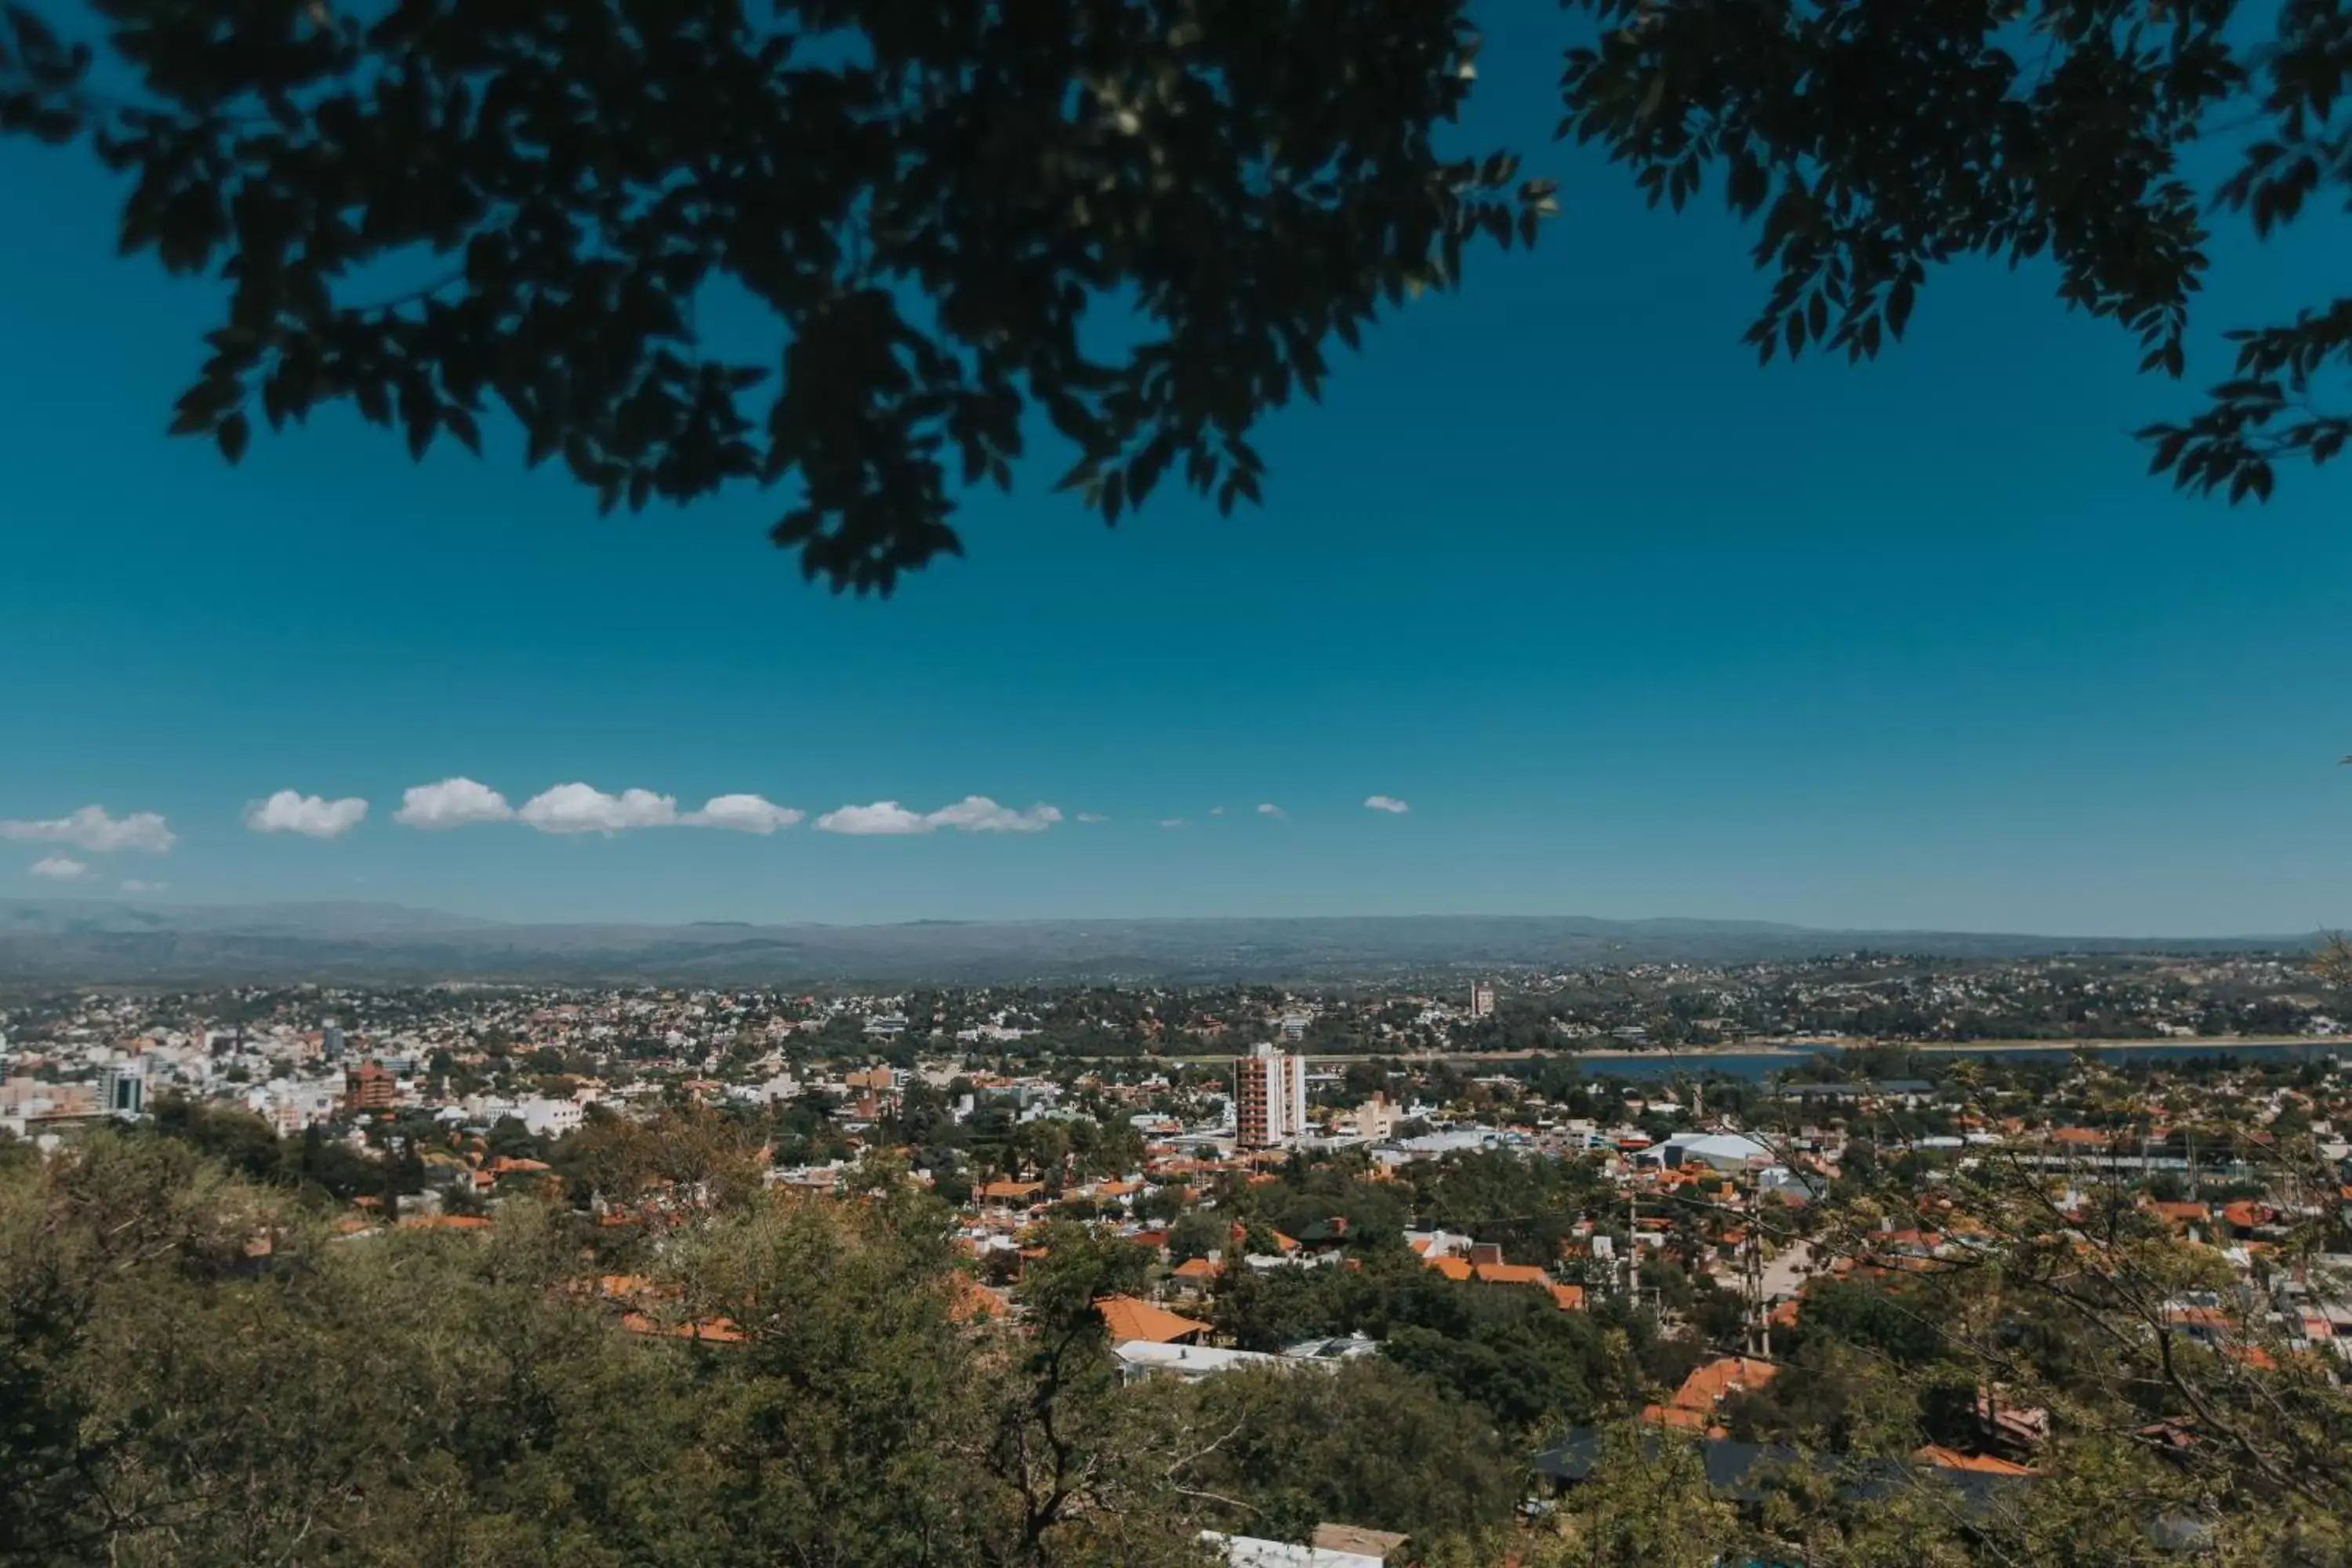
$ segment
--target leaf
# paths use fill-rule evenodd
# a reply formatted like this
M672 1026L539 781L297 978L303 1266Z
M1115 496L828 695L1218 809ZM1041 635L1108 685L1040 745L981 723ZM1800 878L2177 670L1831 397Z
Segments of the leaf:
M1769 177L1763 165L1752 158L1743 158L1734 163L1727 183L1727 191L1728 205L1743 216L1751 216L1759 209L1769 192Z
M231 414L220 422L214 434L222 456L233 466L238 464L247 447L249 437L248 418L241 412Z
M1907 275L1891 288L1887 298L1885 313L1887 331L1896 338L1900 338L1910 317L1916 300L1916 288Z
M1652 74L1636 110L1637 119L1647 121L1654 118L1663 105L1665 85L1664 74Z
M5 7L5 17L23 54L31 58L44 60L52 58L60 52L58 37L40 17L26 6L11 4Z

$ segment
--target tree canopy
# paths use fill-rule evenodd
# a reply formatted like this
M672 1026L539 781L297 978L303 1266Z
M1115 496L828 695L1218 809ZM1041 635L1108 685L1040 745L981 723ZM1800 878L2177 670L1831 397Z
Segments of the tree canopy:
M1381 303L1437 279L1471 235L1531 226L1549 192L1514 184L1512 159L1441 156L1435 136L1470 90L1475 38L1454 0L1381 5L1069 0L1003 7L908 0L470 3L412 0L356 16L324 0L121 0L103 5L106 62L16 5L0 52L0 126L64 143L86 136L110 168L134 175L120 240L173 270L229 279L226 317L172 426L240 456L257 410L273 427L342 399L422 454L441 433L475 447L487 398L520 422L531 461L558 457L606 505L690 500L738 481L799 486L773 536L837 587L888 589L899 572L956 549L951 486L1010 479L1033 405L1083 454L1066 481L1112 522L1172 471L1226 507L1258 495L1261 462L1246 438L1257 414L1321 383L1328 339L1352 341ZM749 299L781 329L772 355L714 354L697 311ZM1124 348L1105 347L1096 312L1119 317Z
M878 590L961 542L950 521L959 487L1011 484L1036 412L1079 453L1062 483L1111 523L1174 474L1225 509L1261 493L1255 421L1326 377L1330 340L1352 345L1382 306L1457 280L1470 244L1531 242L1558 198L1508 151L1449 146L1477 78L1470 0L1042 0L1009 6L926 0L407 1L354 10L323 0L99 0L101 37L74 38L23 4L0 26L0 129L89 147L129 182L120 246L228 283L225 317L171 425L240 458L257 416L275 427L341 401L423 453L444 433L476 449L493 403L519 424L529 461L557 458L607 507L689 500L737 484L789 488L772 537L835 589ZM1760 228L1752 257L1771 281L1748 340L1765 359L1813 347L1864 359L1900 336L1934 266L1964 256L2054 261L2060 298L2137 335L2147 370L2179 377L2214 214L2267 235L2319 196L2352 194L2352 132L2337 122L2352 26L2335 0L2288 0L2253 15L2231 0L1564 0L1586 37L1566 57L1560 135L1601 143L1656 202L1680 207L1710 184ZM2267 499L2282 459L2334 458L2352 429L2318 395L2352 363L2352 299L2236 331L2236 371L2189 419L2148 426L2154 468L2187 489ZM706 312L769 321L771 343L702 331Z

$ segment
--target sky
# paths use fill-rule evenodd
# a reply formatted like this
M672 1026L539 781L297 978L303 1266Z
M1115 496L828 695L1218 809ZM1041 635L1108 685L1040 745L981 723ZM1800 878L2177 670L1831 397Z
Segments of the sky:
M2227 372L2218 331L2330 296L2343 230L2220 239L2187 386L2140 377L2127 334L2062 310L2046 269L1961 266L1933 277L1904 343L1874 364L1756 363L1738 337L1763 296L1738 226L1712 208L1655 214L1593 153L1549 145L1558 39L1540 29L1492 34L1468 140L1524 148L1567 207L1533 254L1478 255L1461 292L1415 301L1338 360L1327 395L1265 422L1266 504L1226 518L1172 487L1112 531L1051 490L1050 458L960 512L967 554L911 577L889 601L832 596L765 541L779 499L752 493L600 521L590 496L493 439L482 460L445 443L424 461L343 415L255 443L239 468L163 429L215 321L216 289L113 257L116 192L85 157L0 140L0 184L21 216L0 256L0 897L384 900L509 920L803 921L1476 912L1769 919L1826 926L2167 935L2301 931L2352 922L2352 667L2344 652L2352 468L2288 473L2267 509L2175 497L2128 436Z

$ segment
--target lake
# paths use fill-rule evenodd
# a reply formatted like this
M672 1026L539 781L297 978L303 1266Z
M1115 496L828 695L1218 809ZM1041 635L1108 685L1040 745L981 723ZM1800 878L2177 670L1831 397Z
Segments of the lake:
M2159 1061L2223 1057L2251 1060L2313 1060L2352 1052L2352 1038L2340 1037L2280 1042L2219 1039L2025 1044L2005 1042L1982 1046L1944 1043L1877 1048L1910 1049L1934 1058L2066 1062L2081 1048L2117 1061ZM1817 1055L1846 1058L1858 1068L1863 1052L1849 1047L1747 1051L1609 1053L1568 1056L1586 1077L1654 1081L1678 1073L1760 1080L1774 1071L1790 1072Z

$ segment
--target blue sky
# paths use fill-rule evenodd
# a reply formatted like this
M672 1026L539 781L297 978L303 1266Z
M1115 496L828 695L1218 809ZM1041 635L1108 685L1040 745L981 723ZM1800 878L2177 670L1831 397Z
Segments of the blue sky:
M1499 32L1482 60L1480 139L1518 144L1563 182L1567 210L1533 256L1480 255L1462 294L1413 304L1342 362L1325 399L1269 420L1267 505L1227 520L1172 489L1111 531L1050 492L1050 460L961 514L969 557L919 574L889 602L832 597L764 542L777 500L751 494L607 521L560 476L446 447L415 467L396 442L340 416L255 445L239 469L161 431L213 322L209 289L112 257L113 194L83 158L0 141L0 180L22 222L0 255L1 641L7 694L0 822L50 823L88 805L165 818L169 850L89 847L157 834L79 828L0 838L0 896L115 896L135 881L174 901L363 898L517 919L812 920L1457 911L1772 918L1820 924L2147 933L2296 931L2352 921L2352 693L2344 650L2347 471L2290 474L2270 508L2232 511L2146 479L2129 429L2190 405L2191 391L2140 377L2125 333L2062 311L2044 271L1963 267L1933 279L1904 346L1873 366L1757 364L1738 340L1761 294L1738 227L1714 211L1653 215L1596 155L1549 145L1555 38ZM557 784L655 791L691 813L710 797L751 793L807 818L767 836L679 827L553 835L511 821L430 833L394 823L405 790L456 776L481 782L515 807ZM2195 384L2224 374L2213 333L2325 295L2337 230L2218 241ZM925 815L971 796L1061 816L1036 831L822 832L824 814L887 801ZM334 838L249 830L247 807L285 790L370 803L365 819ZM74 881L32 875L55 858L89 868Z

